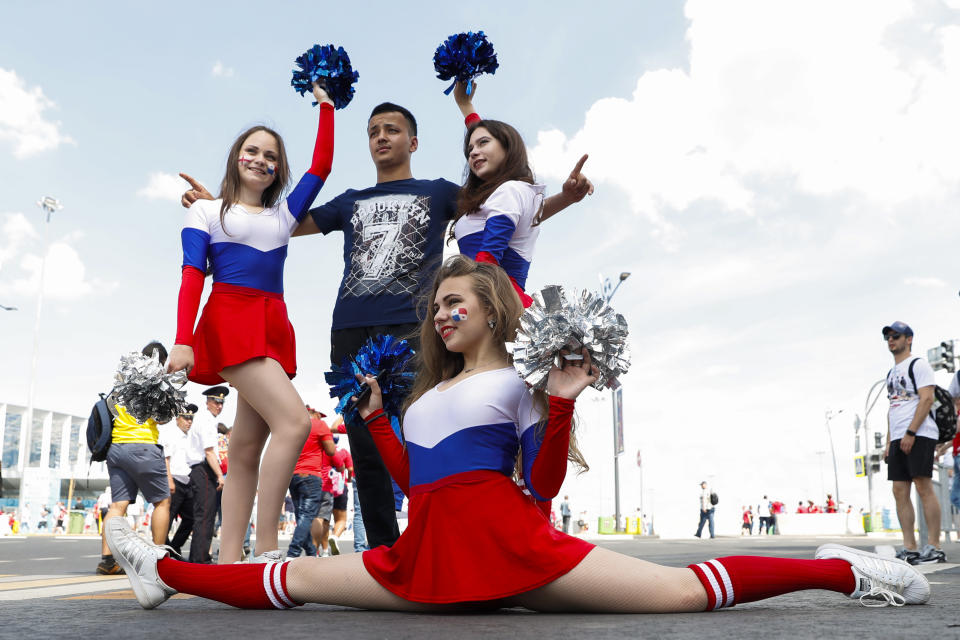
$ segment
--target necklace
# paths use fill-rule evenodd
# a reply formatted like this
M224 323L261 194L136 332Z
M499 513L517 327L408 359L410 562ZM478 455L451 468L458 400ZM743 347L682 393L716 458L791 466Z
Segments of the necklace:
M496 363L498 361L492 361L484 364L480 364L473 367L467 369L463 369L460 374L464 374L469 373L475 370L488 365Z

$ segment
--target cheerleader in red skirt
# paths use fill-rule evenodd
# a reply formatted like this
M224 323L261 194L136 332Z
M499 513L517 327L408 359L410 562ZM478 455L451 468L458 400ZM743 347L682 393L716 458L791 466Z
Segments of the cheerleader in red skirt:
M374 377L365 378L372 390L361 411L389 470L410 498L409 526L393 546L329 558L302 558L265 565L205 566L175 561L166 550L140 538L119 518L107 522L107 542L128 576L140 605L151 609L179 591L246 608L289 608L312 602L363 608L411 611L448 611L511 607L560 612L690 612L711 610L805 589L830 589L874 605L922 604L929 599L930 587L923 575L904 562L837 545L822 545L811 560L745 556L724 557L683 568L665 567L603 549L555 530L512 478L520 474L534 498L551 498L559 491L569 460L581 461L570 433L574 401L598 375L588 356L550 371L546 406L530 395L512 369L503 343L515 330L522 305L503 269L456 255L441 266L431 296L433 311L421 328L420 370L403 419L404 443L397 438L382 410L380 389Z
M318 133L310 169L285 199L281 197L291 177L282 139L277 133L261 125L247 130L232 144L218 200L199 200L189 208L181 235L184 256L178 308L177 335L168 363L168 371L187 369L189 380L205 385L228 382L238 390L239 400L228 453L231 465L223 491L220 563L240 561L244 535L250 519L255 493L259 490L256 554L260 560L279 559L276 525L294 466L310 428L304 403L290 381L296 373L295 338L283 298L283 269L289 238L307 212L332 168L334 105L324 90L315 84L314 95L320 105ZM213 269L213 289L198 323L194 326L208 263ZM266 473L260 476L261 452ZM271 442L263 452L268 435Z

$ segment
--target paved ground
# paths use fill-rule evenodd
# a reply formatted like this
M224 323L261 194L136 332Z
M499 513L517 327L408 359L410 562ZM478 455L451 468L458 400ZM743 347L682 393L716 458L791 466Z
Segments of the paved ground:
M177 596L154 611L144 611L138 606L124 577L98 577L91 574L99 557L99 538L34 537L26 538L0 538L0 620L36 621L34 637L53 638L100 637L145 637L278 638L323 637L325 629L338 629L344 638L538 638L657 638L665 636L707 638L764 637L819 638L960 638L960 564L927 566L934 594L930 605L902 608L868 609L833 592L813 591L791 594L714 613L657 615L544 615L516 609L481 615L431 615L357 611L345 608L311 605L291 611L243 611L189 596ZM799 538L785 537L721 538L705 541L611 540L599 544L619 552L676 567L722 555L777 555L789 557L811 557L816 546L831 541L867 549L894 541L871 538ZM0 624L0 638L25 637L26 625L17 621L15 636L7 623ZM949 558L960 560L960 543L944 545Z

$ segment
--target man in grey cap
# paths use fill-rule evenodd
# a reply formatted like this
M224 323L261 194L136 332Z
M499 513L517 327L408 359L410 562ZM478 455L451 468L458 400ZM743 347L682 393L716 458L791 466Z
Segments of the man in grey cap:
M932 483L934 454L939 436L939 430L931 414L934 397L935 380L933 370L925 358L911 356L913 331L906 323L895 321L881 330L895 364L885 377L889 401L888 428L884 457L888 467L888 479L892 482L898 517L902 531L904 547L896 553L898 557L914 565L945 562L945 553L939 548L941 517L940 507ZM916 487L921 502L928 531L928 543L919 551L914 529L915 513L910 496L912 486Z

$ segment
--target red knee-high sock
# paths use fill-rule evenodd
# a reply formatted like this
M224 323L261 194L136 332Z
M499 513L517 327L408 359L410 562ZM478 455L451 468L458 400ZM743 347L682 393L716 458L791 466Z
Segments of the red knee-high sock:
M689 566L696 574L706 590L708 601L707 610L730 607L738 603L750 602L805 589L824 589L848 594L853 593L856 587L855 579L849 563L840 559L828 559L814 560L753 556L729 556Z
M285 609L300 605L289 596L286 585L288 563L209 565L180 562L168 557L158 561L157 568L160 579L168 586L178 591L222 602L239 608L252 609Z

